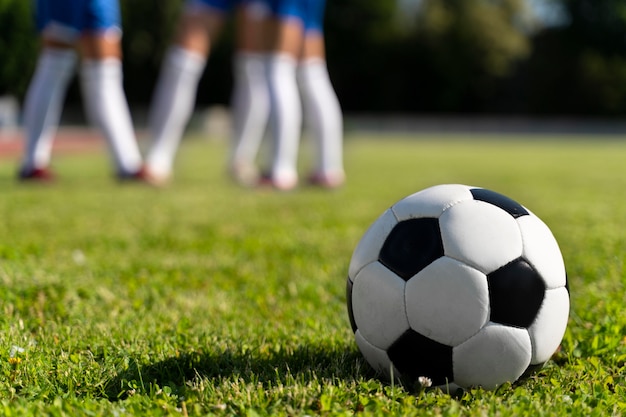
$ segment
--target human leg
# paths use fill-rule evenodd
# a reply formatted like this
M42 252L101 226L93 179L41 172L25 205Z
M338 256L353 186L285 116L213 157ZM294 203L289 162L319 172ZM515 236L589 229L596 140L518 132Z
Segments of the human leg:
M306 0L305 15L305 35L298 72L298 81L301 92L306 121L312 131L317 147L317 161L310 179L313 184L331 188L341 185L345 179L345 174L343 164L343 118L340 105L327 70L323 28L323 21L325 0Z
M197 1L188 1L182 14L175 40L165 56L150 108L148 127L152 141L146 159L147 172L157 181L164 182L170 177L176 153L188 122L193 112L198 84L201 78L212 43L222 28L225 11Z
M119 3L106 0L93 0L87 2L85 22L79 42L83 58L80 70L80 78L85 109L89 118L103 133L112 155L118 177L122 179L141 176L142 160L135 134L133 123L123 87L120 16Z
M334 188L344 183L345 173L343 165L343 119L340 105L328 73L323 46L323 37L321 32L309 31L305 37L305 45L303 55L298 68L298 82L302 96L305 119L312 132L316 145L317 160L310 179L313 184Z
M299 17L291 13L291 9L286 6L297 5L297 2L278 2L274 4L274 17L269 32L271 44L267 62L267 78L270 95L271 111L270 119L274 150L273 159L270 175L272 181L278 189L290 189L296 186L298 181L297 165L298 151L302 119L302 110L296 78L296 70L298 58L302 47L303 35L303 22Z
M33 177L44 176L50 163L52 145L62 111L63 103L68 85L74 73L76 61L76 54L73 48L49 44L44 46L37 63L34 75L29 85L24 104L24 116L25 150L19 174L20 178L26 179Z
M297 62L294 57L287 54L279 54L275 53L269 56L267 73L272 112L270 116L274 150L270 176L278 189L289 189L295 187L298 181L297 164L302 118L302 112L300 98L296 81L296 70Z
M268 122L270 106L269 95L265 72L265 62L266 58L264 37L269 11L268 6L261 1L245 1L238 7L236 16L237 38L237 43L234 61L234 85L231 105L233 117L233 133L231 153L229 159L229 171L236 181L244 185L254 184L258 177L258 171L256 165L256 157Z
M119 177L124 178L136 175L141 170L142 160L136 138L133 124L123 88L122 62L114 57L106 59L87 59L83 61L80 71L80 78L84 102L87 114L90 119L102 132L110 149L116 169L116 173Z
M188 51L174 45L168 52L164 60L153 98L148 119L148 130L151 137L151 143L146 158L146 166L149 173L158 181L164 182L168 180L171 174L175 157L186 126L193 112L197 89L205 64L205 58L200 55Z
M52 177L47 168L50 162L52 146L61 115L63 103L68 85L74 73L77 58L74 48L79 31L79 23L76 15L72 13L76 6L69 1L38 0L35 4L35 21L41 37L42 47L33 76L29 85L24 104L24 116L25 149L18 176L22 179L48 179Z

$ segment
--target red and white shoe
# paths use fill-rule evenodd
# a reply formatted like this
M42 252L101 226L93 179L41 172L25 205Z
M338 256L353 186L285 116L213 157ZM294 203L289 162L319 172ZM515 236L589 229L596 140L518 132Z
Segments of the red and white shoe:
M289 191L295 189L297 186L297 178L278 178L274 177L270 174L262 174L259 178L257 182L257 187L270 187L276 189L280 191Z
M345 182L345 174L342 172L336 172L334 173L315 173L309 177L309 183L310 185L328 189L335 189L341 187Z
M142 166L139 170L132 172L122 173L118 173L117 178L122 182L142 182L157 187L162 187L168 184L170 179L169 175L158 175L150 170L146 166Z
M48 168L30 168L22 167L19 171L17 175L18 180L28 182L40 182L45 183L54 181L56 177L52 171Z

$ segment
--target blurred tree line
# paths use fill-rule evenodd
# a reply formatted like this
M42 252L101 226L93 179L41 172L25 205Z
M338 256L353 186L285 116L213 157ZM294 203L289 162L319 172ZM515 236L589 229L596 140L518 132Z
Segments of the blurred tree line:
M526 0L422 0L414 13L400 13L396 2L389 0L328 0L326 22L328 65L335 86L345 112L469 113L556 115L560 114L616 116L626 114L626 2L622 0L553 0L564 12L563 23L543 27ZM182 0L126 0L122 2L124 23L125 85L129 101L134 104L146 104L150 99L162 57L171 37ZM33 29L31 3L26 0L0 0L0 95L13 94L22 99L35 63L38 43ZM198 105L228 104L232 85L231 68L233 30L231 21L211 55L198 95ZM75 84L67 100L81 100Z

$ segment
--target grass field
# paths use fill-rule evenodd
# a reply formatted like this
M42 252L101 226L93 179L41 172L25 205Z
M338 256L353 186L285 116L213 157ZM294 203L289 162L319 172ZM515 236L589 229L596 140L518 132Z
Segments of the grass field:
M14 179L15 162L0 158L0 416L324 415L546 415L599 416L626 414L626 271L626 139L601 137L443 136L389 137L351 134L346 139L346 162L349 180L344 188L333 193L305 187L290 193L236 188L224 175L226 144L192 139L185 142L179 155L176 180L168 189L155 189L135 184L120 185L111 179L109 160L101 153L58 155L53 161L60 180L49 186L17 184ZM569 325L561 349L540 373L521 383L503 386L492 392L473 388L457 399L437 391L417 392L379 382L361 357L350 329L345 306L345 281L352 250L368 226L391 204L410 193L439 183L464 183L489 188L507 195L527 206L550 226L560 244L569 274L572 307Z

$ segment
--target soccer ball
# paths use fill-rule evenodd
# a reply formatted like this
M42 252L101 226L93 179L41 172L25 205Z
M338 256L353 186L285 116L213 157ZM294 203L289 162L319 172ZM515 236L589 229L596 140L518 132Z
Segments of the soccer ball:
M433 386L494 389L505 382L512 382L544 365L558 348L566 329L569 312L569 291L564 263L559 247L549 228L535 215L512 199L490 190L458 184L448 184L431 187L404 198L385 211L368 229L356 247L350 263L347 284L347 304L349 317L358 347L367 361L382 377L414 383L426 376Z

